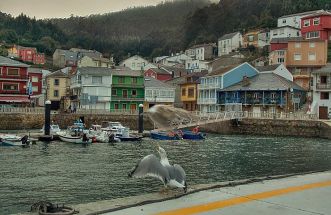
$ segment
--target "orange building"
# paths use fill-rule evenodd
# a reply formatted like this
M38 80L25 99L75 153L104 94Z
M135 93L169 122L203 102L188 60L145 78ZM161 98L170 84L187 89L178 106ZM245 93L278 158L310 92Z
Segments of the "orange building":
M326 65L327 61L327 53L328 45L327 41L325 41L318 39L305 40L301 38L294 38L290 40L289 39L288 44L286 60L286 66L293 75L295 83L307 90L310 90L311 72L312 72Z

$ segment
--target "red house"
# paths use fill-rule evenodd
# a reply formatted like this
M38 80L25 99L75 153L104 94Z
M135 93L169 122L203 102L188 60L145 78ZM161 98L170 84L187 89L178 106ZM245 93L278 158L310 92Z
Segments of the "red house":
M35 53L33 57L33 64L41 65L45 64L45 55L42 53Z
M270 42L270 52L277 50L282 50L287 49L288 46L288 42L289 38L273 38Z
M1 56L0 57L0 104L9 104L17 106L24 106L30 103L29 97L27 94L27 86L29 79L27 69L29 66L20 62Z
M308 16L302 18L301 21L301 26L302 26L301 30L302 36L306 39L312 39L319 38L323 40L327 40L331 41L331 13L327 11L320 11Z
M16 46L17 50L17 52L18 58L25 62L30 62L34 64L45 64L45 55L42 53L38 53L36 48L30 47Z
M151 68L149 69L144 72L144 76L147 77L151 77L161 81L165 81L173 79L172 78L172 74L166 71L165 69L161 68Z

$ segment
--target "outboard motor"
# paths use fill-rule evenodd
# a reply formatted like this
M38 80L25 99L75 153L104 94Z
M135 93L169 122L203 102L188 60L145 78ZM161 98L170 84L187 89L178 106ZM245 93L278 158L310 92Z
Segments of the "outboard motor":
M115 136L112 132L109 136L109 141L108 142L113 144L115 141Z
M21 138L22 145L26 145L25 146L29 145L29 141L27 140L30 138L26 135Z

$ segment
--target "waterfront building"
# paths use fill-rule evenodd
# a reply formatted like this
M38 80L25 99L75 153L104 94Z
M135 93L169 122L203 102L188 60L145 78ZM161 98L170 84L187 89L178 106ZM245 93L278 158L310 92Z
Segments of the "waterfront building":
M307 90L311 89L310 88L311 82L311 72L312 72L326 65L327 61L327 53L328 45L327 41L318 39L313 39L307 40L300 38L291 38L288 42L288 46L286 54L286 66L291 73L292 73L294 77L294 81L300 86Z
M307 16L304 16L301 20L302 29L301 27L302 36L306 39L318 39L331 41L331 12L327 11L321 10Z
M310 15L322 10L316 10L314 11L310 11L299 13L286 15L279 17L277 23L277 27L290 26L296 28L301 29L301 18Z
M175 89L176 88L171 85L158 80L150 77L145 77L144 82L145 89L145 93L144 110L147 110L153 106L157 104L168 105L174 106L175 96Z
M77 69L76 75L71 76L70 82L71 100L72 98L71 105L72 107L75 106L82 109L97 109L110 110L111 93L112 89L111 87L112 79L112 69L108 68L98 67L82 67Z
M243 76L249 77L253 77L260 72L248 63L244 63L239 65L234 65L223 68L221 68L210 73L204 77L201 77L201 83L198 85L199 95L197 102L199 106L199 110L203 112L215 112L220 111L217 95L217 92L222 89L228 87L241 81Z
M85 56L78 60L78 62L77 66L80 67L99 67L110 68L114 63L109 59L101 57L96 58L96 57Z
M330 119L331 117L331 96L330 98L331 92L331 64L329 63L324 67L320 69L313 72L312 71L313 77L313 89L312 87L313 93L313 99L309 112L313 113L318 115L319 119Z
M142 71L133 71L126 67L117 67L112 70L112 80L111 85L112 89L111 94L111 100L110 107L111 111L134 111L138 110L139 104L144 104L144 77Z
M123 67L127 67L134 71L143 71L144 68L149 62L145 59L138 55L134 55L120 62L119 65Z
M185 76L177 77L170 80L164 82L166 83L173 87L175 90L174 107L181 108L183 108L183 103L181 99L181 86L180 84L184 82L186 78L186 74Z
M0 57L0 104L3 104L19 106L26 106L30 104L30 100L27 90L29 79L27 68L28 69L29 65L1 56Z
M42 87L43 73L41 68L33 68L29 67L28 70L29 81L31 82L32 90L32 94L30 95L30 99L32 106L38 106L43 103L44 103L44 100L42 92Z
M218 39L218 56L221 56L226 55L232 52L233 52L242 46L243 42L242 34L239 32L233 32L235 33L231 33L223 35L222 37Z
M71 102L67 100L67 98L70 94L70 80L68 75L59 70L60 71L57 71L53 72L46 76L46 82L47 86L46 95L46 100L50 100L51 102L51 106L52 110L67 109L70 104L68 103Z
M244 111L253 112L254 116L260 116L266 112L272 113L281 112L290 112L297 111L302 107L305 100L305 90L293 82L269 70L268 68L264 69L261 68L263 71L252 77L243 76L240 82L225 88L218 90L217 94L218 98L218 103L223 111L226 105L233 104L242 104L242 110Z
M188 111L194 111L198 110L197 100L198 98L198 85L200 82L200 78L206 75L208 73L206 72L197 72L195 73L191 73L184 77L184 80L181 84L180 82L181 101L183 104L183 109L187 110Z
M214 43L211 43L207 44L201 44L195 45L186 50L185 49L185 54L191 58L197 60L203 60L201 61L213 59L215 56L214 52L214 48L216 48L216 44Z

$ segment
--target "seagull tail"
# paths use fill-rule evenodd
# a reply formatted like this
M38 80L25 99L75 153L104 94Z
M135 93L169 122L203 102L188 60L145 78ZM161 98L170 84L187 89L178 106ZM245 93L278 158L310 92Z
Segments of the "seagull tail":
M188 192L187 191L187 187L188 189L187 184L185 180L183 191L184 189L184 193Z

